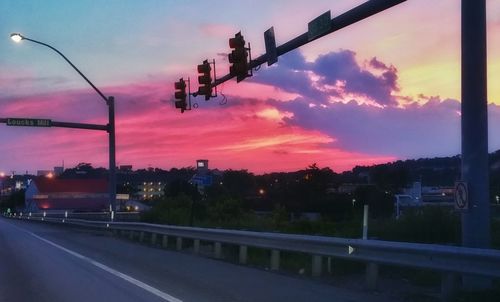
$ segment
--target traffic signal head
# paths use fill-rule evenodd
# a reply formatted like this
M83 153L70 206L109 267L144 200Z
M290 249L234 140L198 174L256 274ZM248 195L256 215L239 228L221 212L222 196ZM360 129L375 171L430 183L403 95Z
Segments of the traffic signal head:
M245 47L245 42L244 38L239 31L234 38L229 38L229 46L234 50L228 55L228 59L231 64L230 69L230 74L237 77L237 81L239 82L248 76L248 62L247 58L249 53Z
M187 98L186 88L186 84L183 78L181 78L177 83L176 81L174 85L175 91L174 95L175 101L175 108L180 109L182 114L186 109L187 107L186 96Z
M200 95L204 95L205 96L205 100L209 100L212 94L212 82L211 69L212 71L210 64L207 59L203 63L197 66L197 70L200 74L198 77L198 82L200 85L198 90L198 94Z
M240 32L236 34L234 38L230 38L229 41L229 47L233 49L240 48L244 48L245 44L245 42L244 38L241 34L241 32Z

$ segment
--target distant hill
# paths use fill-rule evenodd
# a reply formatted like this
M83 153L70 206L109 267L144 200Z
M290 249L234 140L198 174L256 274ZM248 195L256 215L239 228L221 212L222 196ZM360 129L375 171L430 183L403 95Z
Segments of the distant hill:
M354 176L361 177L365 177L367 182L371 182L385 187L390 184L400 186L415 181L421 181L423 185L430 186L452 186L456 180L460 180L461 176L461 160L459 154L451 157L422 158L411 160L400 160L393 162L371 166L356 166L351 172ZM500 149L489 155L490 171L490 181L493 186L500 186Z

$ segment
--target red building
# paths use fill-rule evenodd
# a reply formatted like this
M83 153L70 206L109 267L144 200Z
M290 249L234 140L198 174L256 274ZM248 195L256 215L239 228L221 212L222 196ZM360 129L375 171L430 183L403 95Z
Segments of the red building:
M109 209L108 181L103 179L52 179L43 177L33 180L28 187L25 194L25 208L27 212L52 211L104 211Z

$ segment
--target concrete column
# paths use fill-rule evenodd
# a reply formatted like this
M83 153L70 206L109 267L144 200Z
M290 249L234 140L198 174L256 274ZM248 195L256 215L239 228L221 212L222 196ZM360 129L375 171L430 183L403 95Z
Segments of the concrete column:
M458 275L454 273L447 272L443 272L441 278L441 295L442 301L446 302L451 301L453 300L457 292L457 287Z
M368 217L369 207L368 205L364 205L363 223L362 238L362 239L366 240L368 236Z
M182 237L177 237L176 244L176 250L178 250L178 251L182 250Z
M222 258L222 246L220 242L215 242L214 247L214 254L215 258L220 259Z
M193 243L193 252L196 254L198 254L200 250L200 241L199 239L195 239Z
M151 244L154 245L156 244L157 236L157 234L156 233L152 233L151 238Z
M248 250L247 246L241 245L239 248L239 263L242 264L246 264L247 262L248 254Z
M280 262L280 251L278 250L272 250L271 253L271 260L270 262L271 270L279 270Z
M328 274L332 274L332 259L331 257L327 257L327 270Z
M144 238L144 233L145 232L141 231L139 237L139 242L143 242Z
M163 235L162 242L162 246L163 248L167 248L168 246L168 237L167 235Z
M467 247L482 248L490 248L491 240L491 228L489 190L488 137L487 73L487 37L486 14L486 0L461 0L461 32L462 36L461 43L461 76L462 94L461 104L462 166L462 180L468 183L468 209L462 213L462 245ZM463 275L463 287L470 290L480 290L490 288L492 284L491 278Z
M366 269L366 284L368 289L372 290L376 289L377 285L378 273L378 264L374 263L368 263Z
M318 255L313 255L312 258L312 276L315 277L320 277L322 272L322 256Z

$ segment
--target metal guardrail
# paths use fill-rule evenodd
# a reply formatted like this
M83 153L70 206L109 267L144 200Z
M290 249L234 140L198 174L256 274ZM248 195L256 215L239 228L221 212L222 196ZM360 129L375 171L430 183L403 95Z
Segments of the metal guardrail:
M47 213L42 212L34 213L24 213L25 216L32 217L44 217L72 219L80 219L98 221L108 221L112 218L110 212L78 212L61 211L57 212L53 212ZM114 212L114 221L132 222L136 222L140 221L140 212Z
M274 250L297 252L314 255L335 257L359 261L427 269L440 271L496 277L500 277L500 250L469 248L465 247L415 243L397 242L374 240L350 239L318 236L246 231L185 227L132 222L115 222L93 221L68 218L64 223L88 227L112 230L151 233L176 237L193 239ZM44 221L53 222L62 222L61 218L52 218L46 217ZM30 218L40 220L40 216Z
M194 252L198 253L200 240L215 243L215 257L220 258L221 244L236 245L240 246L240 263L246 263L247 247L253 247L271 250L271 269L279 269L279 251L298 252L312 255L312 269L313 275L321 274L322 256L346 259L368 263L372 270L370 274L367 268L367 283L376 283L378 264L391 265L432 270L442 272L445 280L449 280L450 275L466 274L500 278L500 250L470 248L465 247L415 243L395 242L375 240L351 239L318 236L260 232L175 226L130 222L91 221L81 219L41 217L29 217L25 216L21 218L34 220L68 224L92 228L103 229L119 232L123 235L128 234L134 239L134 234L138 234L141 242L146 234L151 234L151 241L156 242L158 236L177 238L177 248L181 249L183 238L194 240ZM373 280L368 280L369 274Z

